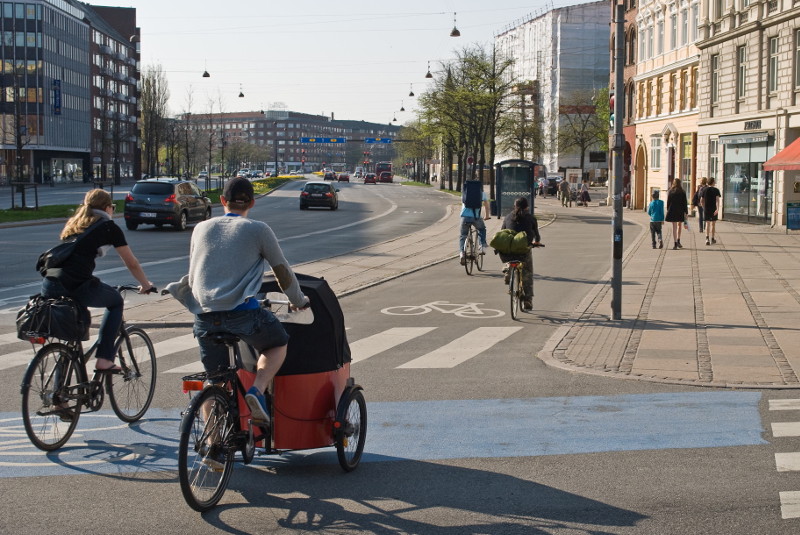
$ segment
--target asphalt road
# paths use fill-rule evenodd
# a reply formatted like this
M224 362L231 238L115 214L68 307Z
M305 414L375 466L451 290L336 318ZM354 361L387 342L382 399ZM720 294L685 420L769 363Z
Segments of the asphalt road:
M188 398L180 392L179 377L198 363L190 335L183 348L159 356L159 382L153 408L139 425L125 426L108 410L82 416L77 433L63 449L48 455L33 449L22 430L18 412L20 367L0 369L0 482L3 499L0 531L12 533L64 532L279 533L521 533L640 534L797 533L799 520L786 518L781 493L800 487L797 475L776 469L781 452L798 451L800 438L772 438L771 424L790 421L795 413L775 410L777 400L796 397L791 392L723 391L608 379L546 368L534 355L610 266L610 220L589 210L577 210L541 230L547 248L535 252L535 310L516 323L510 317L498 259L489 255L483 272L469 278L455 259L341 298L353 355L352 376L365 387L369 416L365 457L356 472L343 474L331 449L257 459L250 467L238 466L219 508L200 516L184 504L175 473L178 417ZM298 212L292 193L260 203L294 263L307 255L336 253L438 220L445 197L416 187L344 185L341 210ZM151 330L160 348L187 337L186 329ZM154 257L143 258L155 278L167 279L174 268ZM150 239L187 240L189 233L139 231L132 235ZM163 247L177 263L180 240ZM22 348L3 338L2 354ZM639 231L626 225L626 238Z

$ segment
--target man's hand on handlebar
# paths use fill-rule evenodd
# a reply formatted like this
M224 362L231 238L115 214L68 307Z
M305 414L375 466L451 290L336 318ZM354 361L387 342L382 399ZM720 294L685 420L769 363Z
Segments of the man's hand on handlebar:
M140 294L144 294L157 293L157 288L153 285L151 284L149 288L145 289L144 288L143 286L139 286L138 293Z
M310 300L306 295L305 299L305 303L303 306L299 307L296 306L291 304L289 306L289 310L292 311L307 310L310 306Z

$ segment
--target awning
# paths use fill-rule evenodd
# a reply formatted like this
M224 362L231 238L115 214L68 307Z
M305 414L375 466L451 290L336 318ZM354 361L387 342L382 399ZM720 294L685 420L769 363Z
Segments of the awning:
M763 164L763 168L767 171L790 170L800 170L800 138L798 138Z

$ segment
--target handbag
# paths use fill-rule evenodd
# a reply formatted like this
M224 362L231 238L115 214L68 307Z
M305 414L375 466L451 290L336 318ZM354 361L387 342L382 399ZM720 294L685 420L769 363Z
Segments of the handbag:
M91 322L91 317L88 310L69 297L47 298L38 294L31 297L25 307L18 311L16 321L18 338L24 340L34 337L56 338L67 341L84 341L89 339L89 330Z
M36 269L44 278L48 269L61 267L73 253L78 242L87 235L90 230L105 220L101 218L93 223L80 234L76 237L68 241L59 244L51 248L39 255L36 265Z

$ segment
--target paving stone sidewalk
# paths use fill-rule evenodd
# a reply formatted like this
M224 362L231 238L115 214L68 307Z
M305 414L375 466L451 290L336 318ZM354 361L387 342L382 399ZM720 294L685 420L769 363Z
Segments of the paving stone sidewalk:
M674 250L671 223L664 224L664 249L652 249L648 225L650 220L644 212L625 210L624 220L638 224L641 230L624 253L621 320L611 320L611 271L586 297L574 313L572 321L560 328L537 355L547 364L564 369L613 377L714 387L763 388L800 388L800 328L800 234L773 229L768 226L743 224L721 221L717 223L717 243L707 247L696 218L690 218L690 231L684 230L681 239L683 249ZM570 210L545 201L538 204L541 209ZM611 208L605 205L587 208L611 215Z

